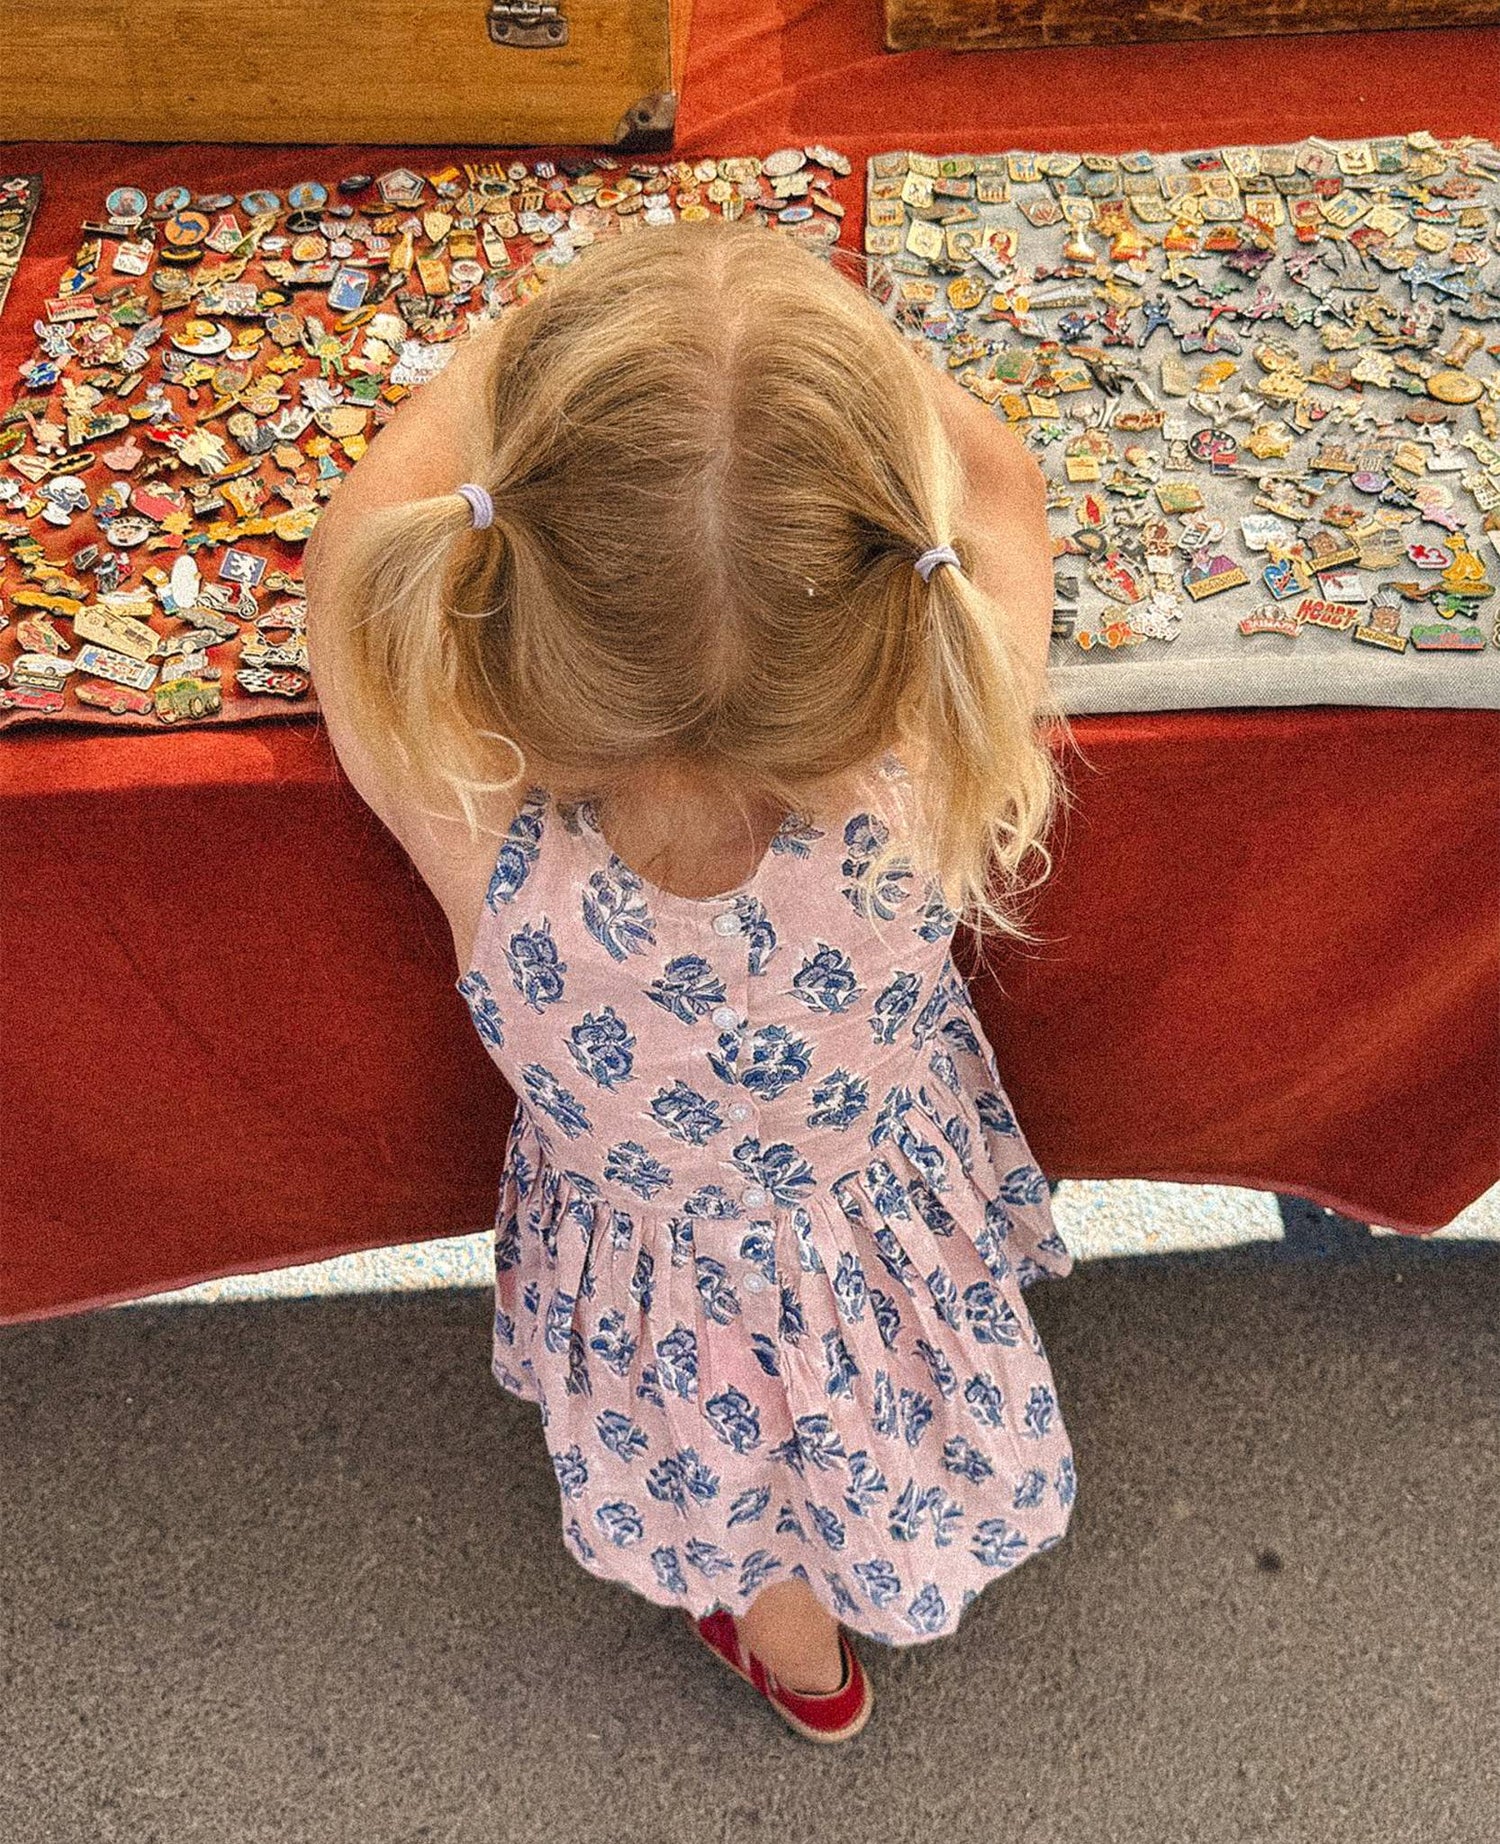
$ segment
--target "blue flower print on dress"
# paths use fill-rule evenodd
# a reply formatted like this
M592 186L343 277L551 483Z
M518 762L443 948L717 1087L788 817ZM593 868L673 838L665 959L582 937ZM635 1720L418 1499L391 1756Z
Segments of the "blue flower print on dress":
M719 1479L702 1464L695 1449L688 1448L663 1458L647 1475L647 1486L651 1496L661 1502L671 1504L682 1514L687 1514L689 1500L708 1503L719 1494Z
M685 1400L691 1400L696 1393L698 1356L696 1335L690 1328L679 1324L664 1338L658 1341L655 1348L658 1381L663 1390L669 1390Z
M740 1613L769 1582L804 1580L829 1612L879 1643L906 1646L946 1634L998 1572L1059 1542L1075 1497L1074 1465L1039 1335L1021 1300L1031 1279L1068 1271L1069 1259L951 950L950 912L935 886L917 887L904 858L864 913L844 887L884 843L869 796L858 810L785 826L746 887L702 902L652 888L614 857L584 809L534 801L505 839L495 887L513 894L482 914L462 994L478 1035L518 1096L495 1215L492 1374L499 1385L539 1406L570 1555L662 1605Z
M671 1170L651 1155L639 1142L629 1141L611 1146L603 1169L606 1179L623 1184L642 1198L648 1199L670 1186L673 1180Z
M957 1375L949 1359L926 1338L918 1338L914 1343L914 1347L927 1366L932 1379L933 1386L945 1400L951 1400L957 1388Z
M561 1086L553 1072L540 1064L530 1064L523 1069L522 1075L527 1097L543 1112L554 1121L568 1138L572 1139L589 1130L590 1122L587 1113L575 1096Z
M827 1414L800 1415L794 1419L794 1443L799 1459L821 1471L831 1470L838 1462L848 1459L841 1433Z
M891 1562L883 1558L854 1564L852 1571L874 1608L881 1609L889 1605L904 1592L900 1575Z
M993 1476L996 1469L985 1454L962 1435L952 1438L943 1445L944 1466L951 1472L976 1485Z
M976 1525L971 1551L987 1567L1003 1570L1011 1569L1026 1553L1028 1546L1025 1536L1004 1518L997 1517L982 1520Z
M520 929L511 935L506 955L513 983L529 1007L538 1012L548 1005L557 1003L564 997L566 965L560 958L549 920L544 917L537 925Z
M573 1027L568 1036L569 1053L580 1071L602 1088L612 1089L632 1075L636 1038L610 1005L597 1014L587 1012L582 1021Z
M843 1523L834 1511L826 1507L818 1505L809 1500L804 1500L813 1528L828 1548L841 1551L847 1545L847 1533Z
M957 913L949 907L940 892L932 892L927 898L915 930L924 941L936 942L945 940L955 932L959 919Z
M781 1025L768 1025L755 1032L748 1042L749 1056L741 1068L739 1084L765 1101L775 1100L787 1089L805 1078L811 1066L810 1048L806 1041Z
M863 879L878 850L889 840L889 828L881 819L867 813L853 817L846 825L843 835L847 853L841 867L845 880L843 894L861 917L875 916L884 922L893 919L908 890L913 874L901 859L885 870L872 886Z
M603 1534L614 1544L621 1547L639 1542L644 1535L644 1525L639 1509L627 1501L617 1501L599 1507L595 1514L595 1520Z
M486 890L486 905L493 911L517 897L538 857L547 797L545 791L533 788L529 791L502 844Z
M1017 1348L1022 1342L1022 1326L1013 1309L990 1280L974 1282L964 1290L964 1308L969 1329L978 1343Z
M811 1168L789 1142L778 1142L763 1148L759 1138L748 1136L732 1148L732 1159L739 1171L768 1190L776 1203L790 1206L815 1183Z
M748 959L748 971L753 976L762 974L777 946L776 934L760 899L742 895L735 900L733 908L740 922L742 936L746 939Z
M730 1282L724 1264L710 1257L699 1256L696 1261L696 1284L708 1318L716 1324L726 1324L741 1311L739 1298Z
M768 1285L776 1280L774 1240L764 1229L754 1228L745 1233L740 1239L737 1252L741 1259L753 1266Z
M1032 1509L1041 1502L1047 1483L1046 1473L1040 1467L1031 1467L1017 1482L1012 1499L1012 1508L1018 1510Z
M841 1319L847 1324L856 1324L862 1321L868 1302L868 1286L865 1272L857 1257L851 1251L844 1251L840 1256L835 1272L831 1278L831 1286Z
M819 941L813 952L805 958L792 980L791 992L811 1009L829 1014L847 1011L863 990L857 979L849 956L836 947Z
M822 1339L825 1370L825 1394L853 1398L853 1379L862 1374L839 1332L835 1329L824 1334Z
M721 978L701 955L691 953L675 957L667 962L660 977L645 987L645 997L688 1025L694 1024L725 1001L725 989Z
M974 1097L975 1112L982 1126L995 1136L1008 1139L1017 1137L1018 1127L1014 1114L1003 1095L992 1091L982 1091Z
M658 1585L666 1592L676 1595L685 1595L690 1591L675 1547L667 1545L658 1547L651 1552L651 1560Z
M625 1316L619 1309L610 1309L601 1316L598 1333L589 1341L589 1347L612 1373L622 1378L628 1376L639 1342L629 1333Z
M751 1339L752 1353L766 1375L772 1378L781 1378L781 1371L775 1342L763 1333L754 1333Z
M564 1453L553 1455L553 1466L562 1495L568 1499L575 1499L588 1483L589 1472L581 1450L576 1443Z
M949 1615L943 1596L935 1583L928 1582L907 1610L907 1618L913 1630L933 1634L941 1632L948 1623Z
M768 1487L762 1486L748 1489L737 1496L733 1503L727 1522L730 1527L759 1520L764 1514L769 1505L771 1495Z
M721 1547L707 1540L695 1538L685 1545L684 1553L689 1563L708 1579L734 1571L734 1562Z
M748 1598L754 1595L777 1573L786 1566L782 1561L765 1550L756 1550L746 1557L740 1571L739 1590L742 1597Z
M804 859L808 856L813 845L825 836L824 832L802 817L794 814L789 814L771 840L770 848L773 853Z
M1052 1391L1043 1384L1036 1384L1030 1391L1023 1420L1023 1434L1032 1438L1042 1438L1048 1431L1056 1406L1055 1398Z
M868 1517L877 1499L889 1493L889 1487L885 1475L864 1450L848 1455L848 1482L845 1488L843 1502L852 1516Z
M669 1088L661 1090L650 1102L650 1113L673 1137L693 1146L701 1146L714 1134L722 1130L726 1123L717 1103L703 1096L680 1079Z
M900 1024L911 1012L920 993L922 983L915 972L898 971L873 1001L870 1023L874 1040L876 1044L893 1044Z
M1001 1183L1000 1196L1006 1203L1022 1206L1034 1206L1047 1195L1047 1184L1044 1176L1034 1164L1026 1164L1012 1169L1004 1174Z
M975 1420L982 1425L996 1429L1004 1429L1004 1393L992 1379L983 1375L976 1375L969 1380L964 1389L964 1400Z
M458 989L465 999L477 1032L486 1046L493 1049L502 1049L505 1045L502 1020L496 1000L484 974L477 971L469 971L458 983Z
M623 962L655 941L654 925L644 897L642 880L612 854L608 869L594 872L589 878L582 905L582 919L589 934L617 961Z
M649 1438L632 1418L612 1409L602 1413L597 1417L596 1428L601 1445L618 1459L627 1462L649 1450Z
M799 1544L806 1541L805 1533L801 1522L790 1503L783 1502L777 1513L774 1527L777 1535L790 1534L798 1539Z
M841 1130L848 1128L868 1107L869 1087L868 1078L855 1075L845 1068L838 1068L812 1089L813 1108L806 1117L808 1127L826 1126Z
M737 1453L749 1453L761 1444L759 1412L746 1394L737 1387L718 1392L704 1404L705 1416L720 1439Z

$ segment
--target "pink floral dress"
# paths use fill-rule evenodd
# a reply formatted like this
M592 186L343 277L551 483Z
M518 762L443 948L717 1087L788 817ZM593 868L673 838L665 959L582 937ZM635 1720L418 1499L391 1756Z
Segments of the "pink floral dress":
M740 1613L767 1584L797 1576L848 1628L897 1647L949 1634L987 1582L1062 1540L1075 1496L1074 1463L1047 1359L1021 1290L1073 1266L950 948L956 919L939 892L899 869L863 898L853 879L887 832L880 814L854 811L821 828L790 815L752 877L725 896L689 900L649 885L611 852L590 802L564 803L531 788L498 852L469 969L457 983L479 1035L518 1096L496 1211L493 1376L539 1409L560 1492L563 1536L580 1565L661 1605ZM904 773L889 756L881 766L897 798Z

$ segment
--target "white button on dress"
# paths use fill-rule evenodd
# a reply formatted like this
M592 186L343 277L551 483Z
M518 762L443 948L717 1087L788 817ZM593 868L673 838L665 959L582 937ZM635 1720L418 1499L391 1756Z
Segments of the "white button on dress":
M769 1201L769 1194L763 1187L753 1186L746 1189L744 1193L744 1202L751 1207L762 1207Z
M722 936L730 936L740 932L740 923L737 915L732 912L723 912L713 919L712 925L714 932Z
M715 1024L727 1028L737 1024L737 1015L733 1009L727 1006L722 1006L715 1009L712 1014L712 1019Z
M731 1120L740 1121L747 1119L751 1111L748 1105L741 1102L735 1102L730 1104L727 1111Z

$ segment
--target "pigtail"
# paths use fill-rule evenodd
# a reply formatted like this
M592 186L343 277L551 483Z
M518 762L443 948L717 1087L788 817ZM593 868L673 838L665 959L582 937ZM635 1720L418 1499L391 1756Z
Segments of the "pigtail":
M1012 625L964 569L943 565L924 582L914 568L905 589L910 630L917 639L914 691L906 712L906 727L921 756L920 773L899 787L901 825L869 870L873 878L899 851L916 845L951 909L981 937L993 932L1032 946L1037 940L1015 917L1013 900L1051 875L1052 857L1045 840L1058 809L1068 804L1068 790L1037 724L1062 715L1048 688L1039 692ZM1043 863L1040 875L1025 883L1020 869L1034 851ZM962 541L953 546L963 563Z
M477 795L516 788L524 777L526 759L516 743L493 728L499 705L486 671L478 624L496 617L498 610L475 604L475 589L496 579L495 550L507 544L500 513L488 529L474 530L469 502L457 492L371 510L350 535L332 623L340 673L361 720L361 739L392 784L427 798L451 787L472 836L479 836ZM425 771L435 757L446 765L440 781ZM496 778L498 757L506 757L514 772Z

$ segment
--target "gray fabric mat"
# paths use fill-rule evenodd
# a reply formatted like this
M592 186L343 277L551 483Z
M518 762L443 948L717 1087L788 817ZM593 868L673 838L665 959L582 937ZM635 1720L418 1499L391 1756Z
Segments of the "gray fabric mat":
M1450 511L1491 585L1500 580L1500 559L1469 481L1486 473L1463 439L1483 436L1478 403L1445 404L1366 380L1360 390L1313 384L1329 414L1300 431L1290 405L1257 395L1264 342L1294 351L1304 373L1320 361L1355 366L1374 349L1439 370L1451 369L1443 355L1467 328L1492 347L1500 333L1500 153L1488 142L1414 134L1372 143L1311 138L1280 148L1228 150L1242 167L1263 154L1293 172L1201 175L1240 190L1198 234L1238 223L1256 191L1277 196L1287 220L1274 230L1275 256L1255 275L1234 271L1222 252L1187 255L1181 283L1165 277L1166 253L1151 247L1131 283L1142 303L1120 313L1124 342L1110 343L1098 321L1067 330L1068 314L1087 322L1108 306L1097 283L1124 275L1120 262L1068 263L1069 222L1033 225L1022 208L1089 212L1126 198L1130 229L1157 246L1172 221L1140 222L1127 202L1133 187L1195 183L1189 162L1218 150L1119 156L894 152L867 163L867 252L892 271L892 311L936 364L948 367L958 339L977 341L975 356L950 371L987 382L997 354L1036 353L1043 339L1096 351L1117 375L1119 391L1107 390L1096 368L1089 388L1058 390L1053 441L1035 415L1014 423L1054 486L1050 524L1055 539L1077 531L1076 505L1089 493L1110 511L1113 536L1125 536L1129 502L1067 474L1063 450L1093 427L1114 446L1101 468L1106 479L1133 443L1157 457L1160 484L1196 486L1205 501L1201 513L1168 515L1149 494L1143 502L1177 542L1189 517L1219 520L1226 534L1203 551L1228 557L1249 581L1195 601L1182 582L1190 555L1174 548L1168 586L1176 612L1159 617L1171 639L1147 638L1115 649L1054 638L1049 676L1066 713L1332 704L1500 709L1500 632L1495 595L1446 620L1428 604L1400 603L1398 629L1478 627L1485 645L1474 652L1387 648L1305 622L1296 636L1239 632L1238 622L1260 606L1294 613L1304 596L1332 599L1318 582L1276 603L1260 574L1270 558L1243 541L1240 526L1266 476L1305 474L1325 483L1283 535L1309 538L1327 508L1343 502L1368 515L1381 500L1313 462L1323 443L1372 456L1430 436L1404 414L1416 404L1447 415L1450 464L1420 476L1451 494ZM1388 236L1451 290L1453 276L1471 290L1466 303L1432 283L1410 286L1406 276L1333 236L1299 244L1289 214L1323 178L1364 207L1384 201L1404 222ZM1010 196L1001 203L938 195L932 203L891 199L902 161L984 163ZM982 241L991 227L1016 238L1010 260L930 262L908 248L913 227L934 229L952 209L975 213L959 230ZM1058 559L1058 615L1082 631L1130 617L1132 605L1112 600L1088 577L1089 558ZM1231 473L1215 475L1202 459L1174 471L1166 453L1174 421L1179 441L1216 428L1239 445ZM1388 345L1360 327L1355 345L1330 351L1321 328L1341 340L1360 304L1376 299L1417 319ZM1238 369L1214 390L1175 395L1162 376L1162 359L1180 359L1195 382L1219 358ZM1441 577L1407 561L1360 570L1368 594L1402 578L1436 585ZM1260 457L1245 444L1255 426L1278 421L1292 440L1285 456ZM1352 148L1406 163L1402 172L1341 173L1337 159ZM1500 404L1500 371L1482 346L1459 365ZM1464 267L1412 242L1418 233L1481 249L1484 259ZM1412 510L1400 536L1430 546L1450 543L1443 529ZM1448 200L1428 189L1452 182L1461 156L1470 160L1474 197ZM954 309L945 291L960 276L989 290L980 306ZM1158 430L1121 431L1107 416L1157 410L1169 420ZM1026 293L1019 325L984 319L998 296ZM905 284L937 283L937 301L925 309L900 301ZM1455 220L1444 227L1409 216L1418 197ZM1095 256L1108 258L1110 234L1083 226ZM1500 504L1500 458L1478 490ZM1171 323L1147 327L1148 304L1169 306ZM1268 305L1270 314L1212 317L1216 310ZM985 183L980 172L940 177L938 184ZM1460 210L1483 210L1483 227L1460 226ZM1005 166L1012 158L1038 164L1024 180ZM901 212L900 226L876 224L883 195L885 213ZM1132 157L1151 171L1103 170ZM1225 329L1240 351L1214 349ZM1203 351L1180 343L1208 338Z

